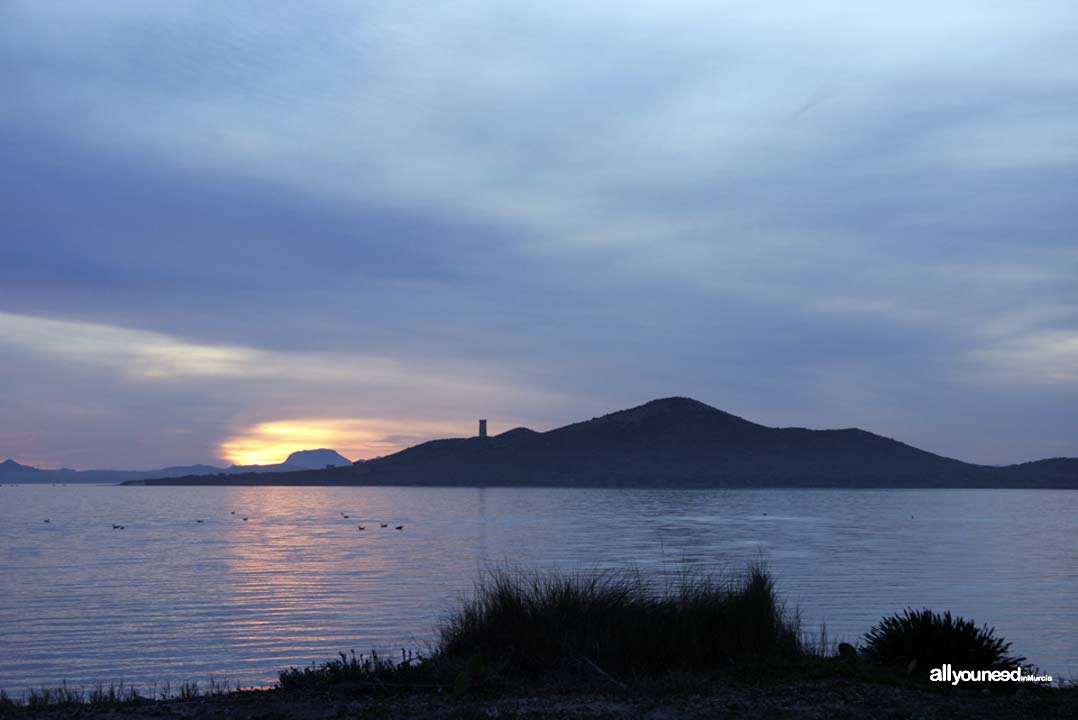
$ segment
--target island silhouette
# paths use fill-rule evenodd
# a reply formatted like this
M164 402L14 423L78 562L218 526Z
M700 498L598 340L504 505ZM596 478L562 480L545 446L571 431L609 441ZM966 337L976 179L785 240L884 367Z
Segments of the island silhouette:
M1078 458L1057 458L1000 467L973 464L927 452L904 443L859 429L815 430L803 428L777 428L760 425L689 398L670 397L541 433L521 427L493 436L433 440L381 457L346 466L303 471L137 479L124 484L157 485L365 485L627 487L680 488L754 487L945 488L1078 488Z

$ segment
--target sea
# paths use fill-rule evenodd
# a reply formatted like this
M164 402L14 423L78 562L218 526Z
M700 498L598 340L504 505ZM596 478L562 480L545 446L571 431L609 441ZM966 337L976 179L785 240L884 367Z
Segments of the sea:
M1078 492L1045 490L874 490L798 489L676 490L531 488L155 487L8 485L0 487L0 688L16 698L32 687L123 685L148 693L186 683L271 687L282 669L305 666L351 652L427 652L441 621L470 594L477 580L494 568L523 572L633 572L661 587L686 574L734 578L755 563L770 569L789 614L798 616L806 636L855 643L882 617L908 608L946 610L991 627L1045 673L1064 679L1078 679Z

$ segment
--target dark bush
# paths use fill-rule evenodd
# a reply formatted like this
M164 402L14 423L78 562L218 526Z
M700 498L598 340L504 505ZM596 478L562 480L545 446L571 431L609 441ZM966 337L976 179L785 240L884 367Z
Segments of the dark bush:
M887 617L865 634L863 653L869 660L920 676L927 676L931 669L950 664L955 670L1012 669L1026 661L1025 657L1008 655L1011 644L994 636L994 629L986 626L978 628L974 622L952 616L949 611L939 614L927 609L917 611L909 608L902 613Z
M686 578L666 592L652 591L634 574L567 575L528 575L499 571L489 573L477 586L474 596L442 625L438 653L444 658L468 659L478 656L485 663L499 663L512 673L537 674L585 663L617 675L656 674L674 670L693 671L716 669L733 658L795 656L802 652L796 624L787 619L775 596L772 579L762 570L754 567L746 577L729 586L704 578Z

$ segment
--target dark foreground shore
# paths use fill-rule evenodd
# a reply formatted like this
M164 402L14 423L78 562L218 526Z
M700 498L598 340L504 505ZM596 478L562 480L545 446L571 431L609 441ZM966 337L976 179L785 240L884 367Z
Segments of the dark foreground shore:
M132 720L173 718L223 720L294 718L298 720L326 720L340 718L395 718L401 720L457 720L500 718L622 719L645 718L656 720L719 718L823 719L828 718L930 719L934 718L1067 719L1078 717L1078 689L1032 688L1001 692L971 688L927 688L833 678L754 683L687 678L664 680L666 687L565 689L533 687L514 692L456 694L447 692L289 694L278 690L234 693L210 698L120 704L114 707L66 706L36 708L20 707L0 713L0 717L44 719L74 718Z

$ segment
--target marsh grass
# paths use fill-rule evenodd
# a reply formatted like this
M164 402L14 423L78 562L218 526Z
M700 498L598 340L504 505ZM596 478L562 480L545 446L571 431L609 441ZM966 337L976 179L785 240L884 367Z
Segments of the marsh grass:
M796 616L790 617L776 597L773 580L762 567L752 567L745 576L726 582L699 575L683 575L664 589L656 590L635 573L563 574L529 574L499 570L488 572L477 584L472 597L442 623L436 655L459 659L476 658L513 674L534 675L582 664L611 676L634 677L675 671L696 672L720 669L738 658L795 657L804 653Z
M725 670L743 659L796 658L811 653L800 634L796 615L790 617L776 597L773 580L762 567L753 567L744 575L726 582L698 575L683 575L658 590L634 572L586 574L526 573L497 568L483 575L470 595L439 625L437 641L426 656L340 655L339 659L281 673L279 686L289 691L344 685L390 690L396 688L465 691L479 687L536 678L586 680L623 687L626 681L661 674Z
M322 663L316 663L303 668L290 668L279 673L279 687L287 691L302 691L310 689L343 685L390 689L402 687L414 688L432 677L430 664L421 656L402 649L400 660L374 652L357 655L354 650L349 654L339 653L338 658Z
M123 683L106 685L99 684L89 689L69 687L65 682L55 687L29 688L21 698L13 698L0 689L0 711L13 710L20 707L37 708L82 705L100 708L118 707L148 703L154 700L171 701L183 701L224 696L244 690L240 685L230 686L227 680L220 681L211 676L203 690L196 682L183 683L174 690L170 684L151 686L147 694L140 693L137 687Z
M36 707L82 703L88 698L83 690L69 688L65 683L60 686L52 688L29 689L26 698L26 704L30 707Z

